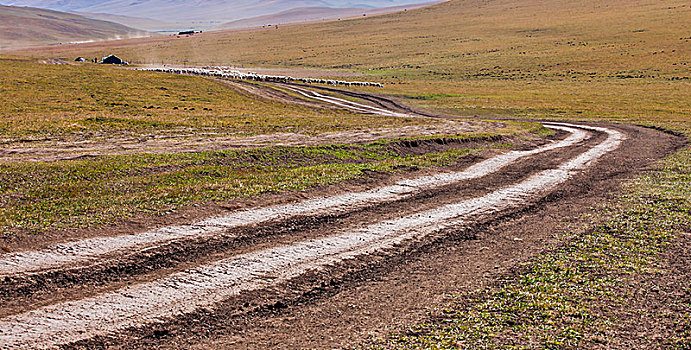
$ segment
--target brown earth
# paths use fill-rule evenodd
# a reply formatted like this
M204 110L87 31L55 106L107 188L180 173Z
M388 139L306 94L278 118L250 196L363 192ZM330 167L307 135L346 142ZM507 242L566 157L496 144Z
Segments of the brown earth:
M516 268L539 252L559 244L558 233L583 230L587 223L580 214L611 199L621 180L635 175L653 161L677 149L682 143L681 138L655 130L637 127L605 125L624 132L629 137L620 148L600 159L594 167L569 181L538 202L518 210L497 214L467 227L439 232L422 240L402 243L388 250L311 272L267 290L243 293L209 310L202 310L143 329L136 329L111 337L100 337L74 344L69 347L196 348L312 348L343 347L361 343L425 319L428 308L440 304L448 293L480 287L502 274ZM520 160L496 172L481 178L422 192L412 198L328 215L308 215L230 230L216 236L168 242L143 251L113 253L94 263L26 275L6 277L0 284L1 317L14 315L46 305L98 295L130 285L156 280L174 273L243 253L329 235L347 228L360 227L483 195L545 169L549 169L601 142L605 134L594 133L594 137L571 147L546 152ZM374 173L368 178L296 194L271 194L255 201L238 202L229 208L219 207L191 208L171 217L122 225L105 230L75 233L68 239L119 234L183 222L238 208L288 202L302 198L356 191L392 183L398 179L444 170L459 170L492 154L488 152L477 156L470 156L449 169L411 169L395 175ZM66 240L65 236L46 235L41 238L25 238L12 243L12 250L33 249ZM371 95L363 97L388 109L400 108L395 101Z
M201 348L342 348L363 342L424 320L430 307L441 304L446 294L480 287L521 264L545 249L550 249L561 242L556 238L562 233L578 232L591 223L584 220L581 214L614 198L620 180L630 177L643 170L654 160L676 149L682 143L678 138L648 129L622 126L630 138L619 150L603 158L596 167L565 185L544 200L519 212L509 213L492 221L438 238L400 256L379 257L363 264L368 267L363 270L342 268L338 271L324 272L321 277L330 276L325 280L312 276L311 287L296 282L291 289L249 296L243 302L233 301L213 312L200 313L168 326L156 327L145 333L139 331L131 333L127 340L131 347Z
M129 252L100 260L97 265L73 266L68 269L15 277L0 281L0 302L4 307L0 313L2 317L56 302L63 298L78 299L91 295L120 288L128 282L150 281L172 273L217 260L224 256L239 254L311 238L324 237L332 234L335 230L365 225L457 201L462 198L472 198L494 190L497 183L512 183L524 177L549 168L585 149L587 145L581 145L566 152L561 150L549 152L533 159L516 162L515 166L472 182L446 186L436 190L423 192L409 200L378 205L361 210L353 210L326 216L303 216L250 227L228 230L221 235L208 238L176 241L140 252ZM348 193L391 184L398 180L416 177L433 172L409 169L401 174L371 173L368 177L339 186L326 186L291 196L270 195L253 201L251 207L261 207L294 200ZM26 237L13 245L13 251L46 247L65 240L67 236L42 235ZM482 155L470 155L452 167L435 169L434 171L458 171L496 152L490 151ZM110 236L131 233L131 227L124 227L90 231L80 238ZM191 221L192 214L188 213L173 219L166 220L165 224L148 222L138 229L187 223ZM198 218L210 217L208 208L199 207L194 210ZM448 147L433 143L425 147L427 152L438 151ZM474 145L458 144L463 147ZM602 137L596 137L590 144Z
M413 142L399 141L389 145L390 150L401 155L419 155L461 148L479 151L481 153L468 155L452 167L439 167L431 169L424 169L405 167L399 168L396 173L383 173L368 171L364 176L333 185L321 185L308 190L297 192L267 192L258 197L233 199L225 202L210 203L185 207L163 216L141 215L104 228L66 230L50 230L39 234L20 234L0 236L0 247L3 252L18 252L28 250L42 249L58 243L94 237L101 237L128 234L154 228L183 224L242 209L291 203L306 199L359 191L379 186L391 185L398 180L433 174L437 172L457 170L477 161L488 158L497 153L497 149L491 149L497 143L512 143L512 150L526 150L542 144L551 138L531 140L519 137L498 137L491 136L465 139L435 138ZM305 159L297 157L282 157L282 162L289 164L298 164Z
M21 161L54 161L113 155L135 154L144 152L149 153L186 153L272 146L312 146L324 144L343 144L357 139L359 144L383 139L443 135L451 135L495 130L497 124L487 123L473 123L455 122L436 126L413 126L349 131L311 135L296 133L279 133L250 136L230 136L206 133L195 133L187 135L141 135L136 137L115 139L91 140L82 142L49 140L18 142L7 145L0 146L0 162Z
M221 348L321 348L346 346L384 335L387 331L412 324L424 318L429 307L440 304L447 293L479 287L496 276L517 266L545 248L558 244L555 233L582 229L585 223L578 218L582 212L609 199L621 179L634 175L652 161L680 146L679 138L649 129L619 126L630 137L619 150L602 158L594 168L572 180L536 204L515 212L505 213L467 228L441 233L423 242L412 242L383 253L314 272L270 290L242 294L211 310L202 311L143 330L137 329L115 338L98 338L74 345L88 347L128 344L124 347ZM115 257L97 266L44 276L33 281L7 281L3 287L3 316L66 300L78 299L154 279L228 256L314 237L323 237L343 227L355 227L456 201L461 198L481 195L578 154L603 139L601 135L581 145L526 159L487 177L421 194L411 199L326 218L306 217L287 222L276 222L260 227L242 229L236 237L223 235L204 241L179 242L152 252Z

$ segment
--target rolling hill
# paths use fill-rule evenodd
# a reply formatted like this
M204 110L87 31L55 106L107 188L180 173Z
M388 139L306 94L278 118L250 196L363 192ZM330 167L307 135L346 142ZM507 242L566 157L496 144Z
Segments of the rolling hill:
M31 46L67 42L80 42L137 37L147 35L146 32L115 23L101 20L90 19L82 16L62 12L26 7L0 6L0 49Z
M88 18L93 19L117 23L133 28L148 31L176 31L181 29L181 27L174 23L166 22L148 18L128 16L115 15L104 13L73 12L72 12L74 14Z
M427 6L440 2L438 1L424 3L391 7L375 8L342 8L320 7L307 7L297 8L273 14L244 19L234 21L222 24L218 28L245 28L270 24L280 24L306 22L338 18L346 18L365 15L372 15L388 13Z
M191 0L145 0L141 1L119 0L86 1L82 0L66 0L62 1L48 0L19 0L9 1L5 0L1 2L7 5L38 7L62 11L96 13L104 13L125 16L144 17L169 22L192 22L205 25L215 24L247 18L272 14L301 7L363 8L389 7L416 3L419 0L261 0L257 1L247 0L212 0L203 2Z
M493 115L498 111L528 115L560 112L632 118L647 122L664 117L675 120L683 119L689 109L689 61L691 37L688 30L690 8L675 1L638 0L624 3L612 0L566 1L532 0L528 1L498 0L488 2L478 1L451 1L410 11L356 19L306 25L284 26L277 30L272 29L216 31L185 39L166 37L62 47L43 48L25 54L42 57L60 57L69 54L96 56L116 51L133 63L155 64L180 62L196 65L243 65L249 67L271 67L344 69L377 75L369 80L384 83L388 92L399 95L421 95L426 106L437 106L465 115ZM452 97L436 98L434 94L440 90Z

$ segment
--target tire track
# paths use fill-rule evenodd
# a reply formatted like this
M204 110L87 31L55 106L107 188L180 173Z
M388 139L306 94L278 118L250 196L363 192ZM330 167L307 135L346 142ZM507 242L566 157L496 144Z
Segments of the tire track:
M529 151L511 151L483 161L458 172L449 172L400 181L393 185L365 191L311 199L292 204L242 210L225 215L196 222L191 224L166 227L138 233L108 237L99 237L61 244L41 250L12 253L0 255L0 278L21 274L29 274L75 266L75 265L100 263L109 255L136 250L151 249L161 244L177 240L192 239L211 236L229 229L288 219L302 215L327 215L347 211L351 211L382 203L403 200L423 191L437 188L451 184L482 177L497 171L522 158L548 151L575 145L589 137L587 133L570 125L549 124L550 128L566 131L571 134L566 138Z
M314 99L355 111L385 116L398 117L413 117L416 115L396 112L386 109L359 103L352 101L335 97L333 96L324 95L312 90L300 88L288 85L282 85L284 88L297 93L307 98Z
M504 168L480 178L451 184L447 186L419 192L404 200L376 204L358 209L348 209L326 215L300 215L292 218L226 230L210 236L173 241L142 250L133 250L100 258L90 265L80 265L28 274L18 274L0 281L0 319L40 307L68 300L75 300L116 290L127 285L151 281L226 257L293 243L307 239L327 237L344 229L367 226L374 223L415 213L489 193L501 185L514 183L540 171L550 169L583 152L606 138L605 134L593 133L588 140L568 148L556 150L521 159ZM560 132L562 138L569 134ZM462 170L470 165L466 165L457 169ZM395 248L401 251L403 246ZM481 160L475 160L471 165Z
M555 168L537 173L518 183L504 187L488 194L396 219L379 222L363 228L346 230L325 238L313 239L236 256L175 274L158 280L124 288L118 291L76 301L59 303L0 320L0 342L3 348L50 347L67 344L101 335L108 335L134 327L141 327L192 312L201 308L209 308L220 301L247 291L263 289L294 278L311 270L323 268L347 260L385 250L408 240L423 240L426 236L447 228L469 224L495 213L519 207L549 192L592 164L605 154L618 148L625 137L622 133L605 128L580 126L585 129L606 133L607 139ZM550 125L565 128L578 127L570 124Z

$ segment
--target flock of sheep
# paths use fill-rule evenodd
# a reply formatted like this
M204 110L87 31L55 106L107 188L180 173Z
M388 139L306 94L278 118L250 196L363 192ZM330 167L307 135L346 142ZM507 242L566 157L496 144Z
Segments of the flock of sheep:
M384 87L381 83L367 82L352 82L335 80L304 78L297 78L286 76L278 76L264 75L252 72L244 73L224 67L183 68L177 68L158 67L154 68L143 68L140 70L179 74L195 75L204 76L210 76L223 78L249 80L255 81L288 83L293 82L299 82L309 84L326 84L335 86L340 85L349 87L353 86Z

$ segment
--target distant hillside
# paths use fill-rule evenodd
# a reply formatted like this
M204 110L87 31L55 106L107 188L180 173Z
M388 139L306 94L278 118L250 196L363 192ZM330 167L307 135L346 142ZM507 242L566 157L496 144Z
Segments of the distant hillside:
M26 7L0 6L0 49L15 47L21 47L64 42L79 42L97 40L115 39L147 35L144 31L134 29L123 25L105 21L86 18L82 16L56 11Z
M191 23L199 25L216 25L235 20L266 15L301 7L361 8L388 7L404 5L420 2L420 0L209 0L205 1L191 0L99 0L92 1L82 0L0 0L2 4L38 7L71 12L103 13L126 16L153 18L160 21L171 22Z
M297 8L273 14L233 21L220 25L219 28L227 29L234 28L243 28L259 26L313 21L338 18L345 18L357 16L381 14L417 8L434 4L441 1L435 1L424 3L400 6L379 8L341 8L319 7L305 7Z
M175 23L166 22L148 18L117 15L102 13L72 12L74 14L88 18L118 23L136 29L148 31L177 31L185 28L175 24Z

